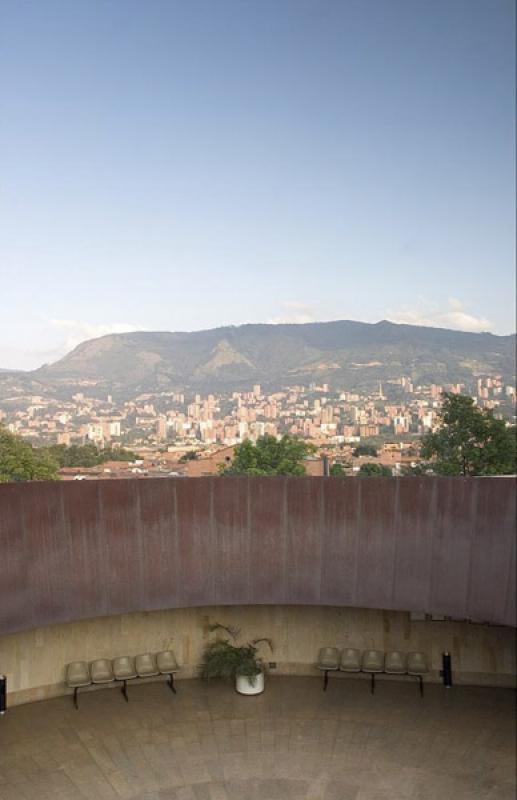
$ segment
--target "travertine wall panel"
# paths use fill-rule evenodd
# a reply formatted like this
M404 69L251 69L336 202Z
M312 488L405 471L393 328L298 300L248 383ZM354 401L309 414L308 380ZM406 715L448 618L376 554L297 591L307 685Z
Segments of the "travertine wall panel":
M441 655L445 649L452 653L454 682L479 685L514 686L516 666L515 629L456 622L411 622L408 613L365 609L307 606L262 606L254 606L177 609L104 617L18 633L0 637L0 668L8 677L9 705L64 694L64 666L70 661L130 655L172 647L181 665L180 679L194 677L208 636L208 624L216 622L240 627L243 639L267 636L273 640L273 655L266 647L261 651L266 661L274 660L277 666L274 674L300 674L318 676L315 664L319 647L326 646L411 650L420 650L428 655L432 671L429 680L440 681ZM351 691L368 691L367 687L352 687ZM345 676L344 680L354 681L355 677Z

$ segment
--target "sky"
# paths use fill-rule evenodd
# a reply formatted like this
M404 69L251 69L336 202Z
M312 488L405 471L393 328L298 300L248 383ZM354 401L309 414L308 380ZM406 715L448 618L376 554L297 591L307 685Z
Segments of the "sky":
M131 0L0 0L0 368L30 369L55 360L86 338L130 330L199 330L229 324L347 319L375 322L381 319L504 334L515 332L515 14L513 0Z

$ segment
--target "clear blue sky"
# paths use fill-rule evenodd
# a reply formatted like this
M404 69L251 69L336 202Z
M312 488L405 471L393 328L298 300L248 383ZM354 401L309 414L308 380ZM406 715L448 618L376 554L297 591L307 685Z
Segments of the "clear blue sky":
M323 319L396 320L505 333L514 331L515 228L515 17L513 0L159 0L0 0L0 367L31 367L55 358L78 341L113 329L191 330L241 322Z

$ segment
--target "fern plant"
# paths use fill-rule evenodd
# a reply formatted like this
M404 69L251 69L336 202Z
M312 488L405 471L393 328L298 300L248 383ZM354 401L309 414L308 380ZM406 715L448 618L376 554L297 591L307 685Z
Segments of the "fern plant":
M243 645L238 645L237 641L240 634L240 629L216 623L209 626L209 632L221 631L226 633L227 638L218 638L214 641L208 643L205 648L199 670L200 677L206 680L214 678L234 678L239 675L248 677L250 683L254 686L257 675L265 671L265 664L258 655L258 645L265 642L272 652L273 648L270 638L258 638L250 641Z

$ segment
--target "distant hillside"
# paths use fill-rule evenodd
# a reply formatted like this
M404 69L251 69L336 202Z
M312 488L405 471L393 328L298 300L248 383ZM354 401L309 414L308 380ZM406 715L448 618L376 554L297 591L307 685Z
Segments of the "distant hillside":
M271 388L314 381L358 389L374 385L376 381L408 375L418 382L456 382L470 380L478 374L501 373L507 381L515 378L515 336L499 336L396 324L384 321L374 324L346 321L297 325L248 325L221 328L191 333L143 332L112 334L82 343L69 354L57 362L29 373L10 373L0 376L0 397L26 385L35 393L46 387L72 386L76 381L93 380L120 396L144 391L191 389L202 391L247 387L256 382Z

